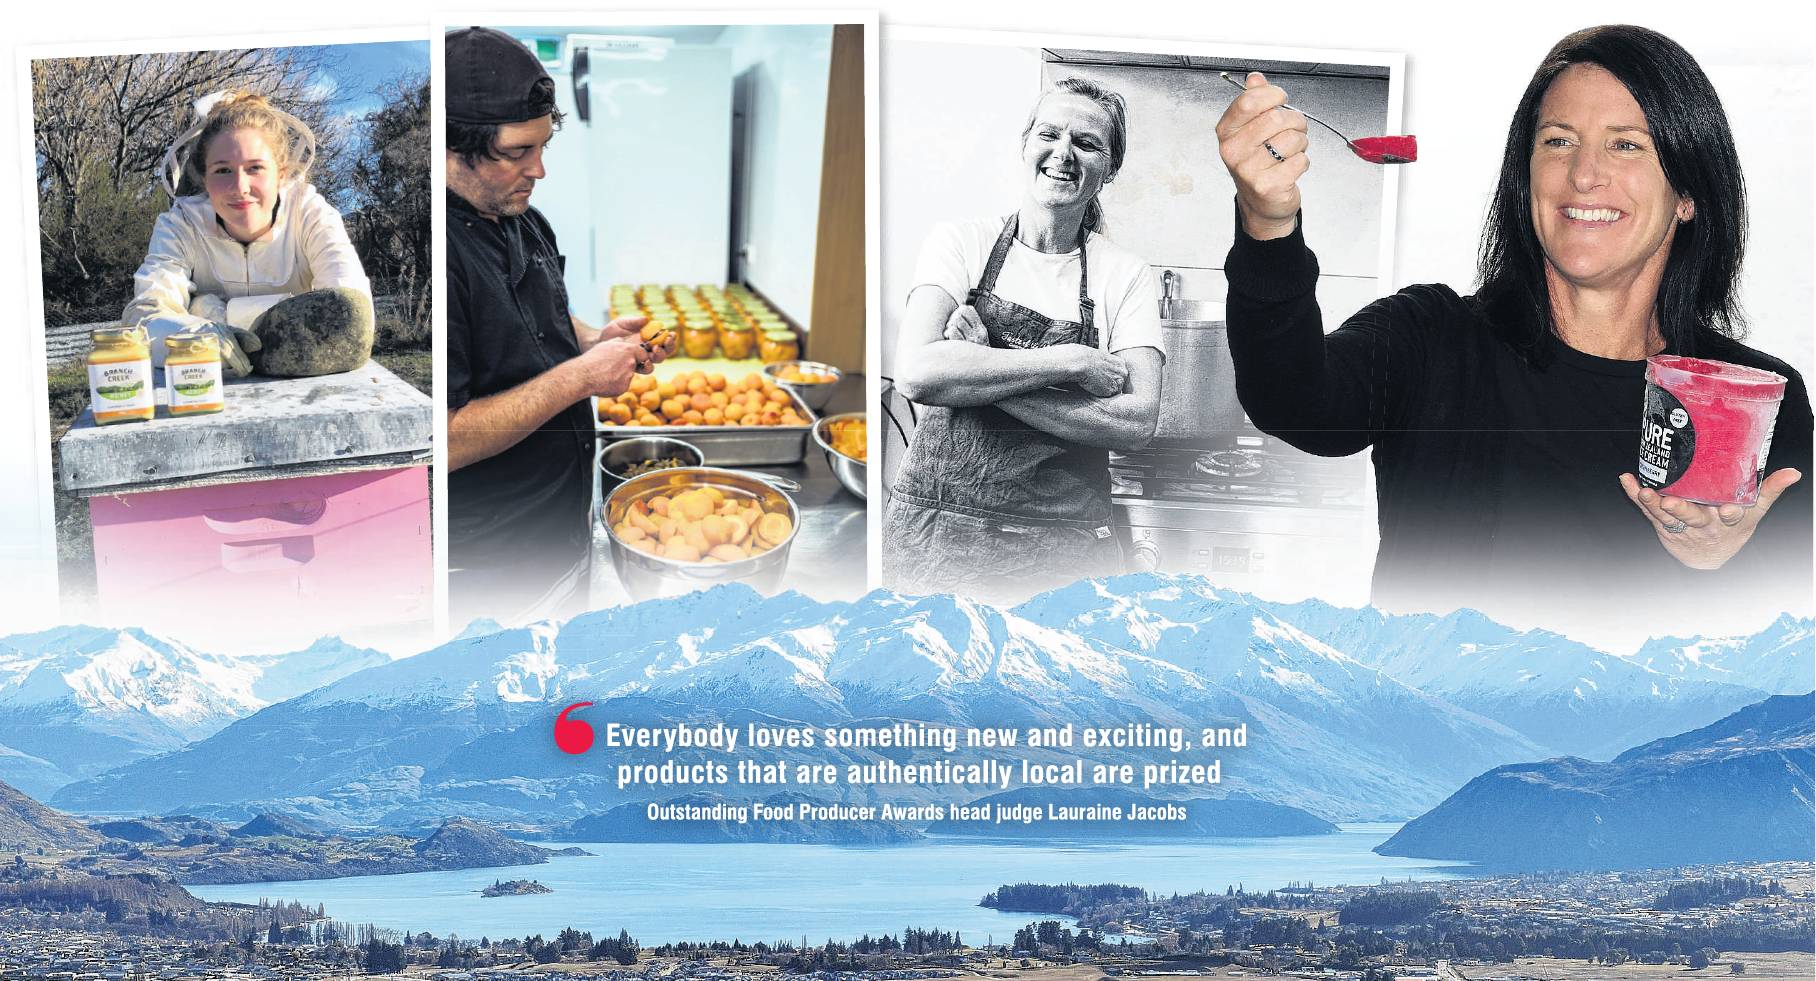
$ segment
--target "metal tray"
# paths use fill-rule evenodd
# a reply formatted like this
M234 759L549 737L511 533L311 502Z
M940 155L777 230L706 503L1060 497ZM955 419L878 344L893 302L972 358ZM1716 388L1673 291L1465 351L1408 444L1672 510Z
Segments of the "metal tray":
M696 446L705 457L705 465L715 467L799 464L805 460L809 435L820 417L795 393L785 388L798 413L809 422L802 426L741 426L731 425L709 426L617 426L598 422L598 398L593 399L593 412L599 439L605 441L638 436L659 435L682 439Z

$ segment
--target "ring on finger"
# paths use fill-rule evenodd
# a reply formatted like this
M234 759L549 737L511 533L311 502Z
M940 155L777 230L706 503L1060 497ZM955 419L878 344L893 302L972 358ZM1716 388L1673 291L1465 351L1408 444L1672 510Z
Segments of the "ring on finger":
M1670 523L1662 526L1666 532L1673 534L1681 533L1687 529L1687 522L1677 519Z
M1286 158L1269 142L1265 141L1262 145L1266 152L1278 162L1284 162Z

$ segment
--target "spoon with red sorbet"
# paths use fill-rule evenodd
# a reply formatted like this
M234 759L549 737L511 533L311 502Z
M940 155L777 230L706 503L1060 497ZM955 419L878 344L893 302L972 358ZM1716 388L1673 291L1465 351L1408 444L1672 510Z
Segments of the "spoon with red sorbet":
M1328 123L1304 110L1289 105L1282 107L1301 113L1339 137L1359 157L1374 164L1401 164L1417 161L1417 142L1415 136L1377 136L1351 139ZM1240 89L1246 90L1246 85L1231 76L1230 72L1219 72L1220 77Z

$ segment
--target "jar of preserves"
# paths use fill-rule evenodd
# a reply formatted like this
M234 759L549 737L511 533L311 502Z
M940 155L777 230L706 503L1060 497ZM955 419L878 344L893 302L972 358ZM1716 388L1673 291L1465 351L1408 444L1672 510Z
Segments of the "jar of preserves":
M225 405L219 340L213 333L178 333L166 337L165 377L169 410L172 416L196 415L223 411Z
M733 360L744 360L752 357L756 354L757 340L757 332L747 324L728 319L721 323L719 331L719 341L726 358Z
M792 331L787 329L774 329L763 332L759 344L759 356L764 365L783 361L798 360L800 356L799 344Z
M680 345L683 352L688 358L703 359L710 358L718 345L719 337L717 330L710 319L697 320L688 320L680 329Z
M87 362L91 393L91 409L96 425L149 420L156 415L149 335L142 326L96 328L92 333L92 346Z

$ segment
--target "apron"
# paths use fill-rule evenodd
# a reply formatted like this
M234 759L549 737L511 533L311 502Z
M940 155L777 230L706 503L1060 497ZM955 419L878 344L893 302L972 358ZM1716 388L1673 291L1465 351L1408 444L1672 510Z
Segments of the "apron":
M1022 595L1082 578L1121 572L1121 555L1110 527L1111 512L1108 450L1072 442L1027 425L996 406L952 407L930 406L918 427L896 483L885 523L883 554L887 586L905 592L962 592L975 597L1017 599ZM1007 218L979 282L967 295L967 304L975 308L993 347L1030 349L1070 343L1099 347L1082 232L1080 246L1079 321L1056 321L994 294L996 282L1018 230L1018 215Z

